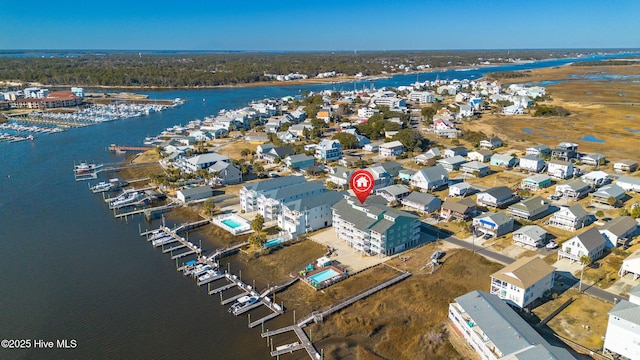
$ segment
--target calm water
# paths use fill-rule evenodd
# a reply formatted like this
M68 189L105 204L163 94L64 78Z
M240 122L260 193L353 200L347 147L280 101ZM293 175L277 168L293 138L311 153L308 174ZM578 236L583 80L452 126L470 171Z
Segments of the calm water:
M168 256L155 249L138 236L138 224L150 228L140 217L128 223L113 218L101 198L87 190L87 183L74 181L72 170L74 162L83 160L107 163L123 161L123 156L110 154L105 148L112 143L132 145L141 144L144 137L157 134L166 127L214 114L222 108L231 109L243 106L253 99L299 94L303 90L325 90L326 85L313 86L149 92L152 98L183 98L189 101L181 107L141 118L117 121L51 135L40 135L35 141L0 145L0 339L41 339L54 342L58 339L76 339L77 347L72 350L0 350L0 359L81 359L85 358L114 359L155 358L269 359L268 350L258 328L248 330L246 317L231 317L218 300L175 271L175 265ZM559 65L570 60L556 60L537 63L477 69L463 72L444 71L418 75L420 82L429 79L478 78L488 71L501 71ZM377 87L405 85L416 81L416 74L399 76L374 82ZM332 86L337 90L354 88L352 83ZM358 82L355 87L367 86L370 82ZM306 353L298 352L297 358L306 358Z

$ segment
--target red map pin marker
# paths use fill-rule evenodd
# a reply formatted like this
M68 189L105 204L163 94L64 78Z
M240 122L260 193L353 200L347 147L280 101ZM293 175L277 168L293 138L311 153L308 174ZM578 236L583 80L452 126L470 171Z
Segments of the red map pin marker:
M370 172L366 170L361 169L354 172L351 178L350 182L350 186L353 191L358 199L363 204L369 195L372 191L374 186L374 180L373 176Z

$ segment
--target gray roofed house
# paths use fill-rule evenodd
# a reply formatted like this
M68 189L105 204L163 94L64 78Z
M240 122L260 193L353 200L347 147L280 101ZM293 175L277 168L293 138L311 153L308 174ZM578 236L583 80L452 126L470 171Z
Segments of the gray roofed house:
M472 193L474 190L473 186L469 183L465 182L457 182L459 183L451 184L449 187L449 197L456 197L458 196L463 197Z
M543 169L545 165L545 161L542 157L535 155L527 155L520 158L519 161L519 168L525 170L535 172L539 172Z
M546 243L547 231L540 227L536 225L528 225L521 228L513 232L513 239L515 244L528 247L536 248L544 246Z
M213 183L224 185L231 184L236 184L242 182L242 172L238 168L233 165L229 163L223 162L217 162L208 169L209 173L214 175Z
M545 174L536 174L526 178L522 180L520 186L525 189L536 191L540 190L541 188L545 188L551 186L552 184L551 178Z
M626 257L623 261L618 274L621 277L625 276L626 274L631 273L634 281L640 278L640 250L636 250L630 255ZM636 303L640 303L640 286L637 286L629 292L629 300Z
M592 153L594 154L590 154L583 156L582 156L581 160L584 164L588 165L593 166L603 165L605 163L606 159L605 155L598 153Z
M417 245L420 237L420 223L418 217L409 213L391 208L379 203L386 202L384 198L374 195L367 198L366 202L362 204L354 197L346 197L333 205L333 226L339 238L345 240L350 247L368 254L380 254L391 255Z
M191 172L195 172L198 170L203 170L208 168L217 162L221 161L224 162L230 162L230 157L213 152L194 156L181 160L181 167L186 171Z
M534 155L536 156L547 155L551 154L551 150L549 146L545 145L535 145L535 146L527 148L526 151L526 155Z
M490 170L489 166L481 162L477 161L473 161L462 164L459 170L471 175L478 177L483 177L489 174L491 170Z
M473 161L473 160L482 162L486 162L490 159L493 154L493 152L489 150L485 149L480 149L478 150L472 151L467 154L468 158Z
M400 184L396 184L388 186L376 190L376 194L381 196L385 198L388 202L397 201L397 202L401 200L405 197L410 194L410 190L407 186Z
M413 174L410 181L411 186L420 188L425 191L429 191L447 186L449 178L448 173L444 167L440 166L433 166L433 167L422 169Z
M376 166L380 166L384 168L386 172L390 174L393 178L399 175L400 170L403 170L403 166L399 163L394 161L383 161L385 162L380 162L372 165L372 167Z
M607 247L612 248L619 245L623 245L635 235L637 231L637 222L629 216L622 216L613 219L603 226L599 228L599 232L607 239Z
M447 220L453 219L464 220L468 220L476 210L476 203L473 199L469 198L465 198L460 200L456 200L446 199L443 203L441 207L441 217Z
M573 230L589 225L593 222L592 216L587 213L578 203L570 207L562 206L549 220L549 225L560 228L563 228Z
M547 213L549 209L549 203L543 198L539 196L535 196L530 198L523 200L518 203L509 206L507 210L508 213L513 216L523 218L529 220L535 220Z
M346 194L344 192L328 191L304 197L285 203L282 207L282 212L278 216L278 226L283 230L294 236L327 227L332 225L332 205L343 199Z
M464 147L460 146L451 148L444 150L443 155L444 157L465 156L468 154L468 149Z
M640 304L636 295L640 286L637 286L629 292L629 301L622 299L609 311L609 316L604 345L604 349L608 355L617 354L620 358L637 359L640 354L640 344L636 341L631 341L631 339L636 339L640 338Z
M267 160L267 162L272 163L273 163L278 159L283 159L290 155L291 155L295 154L290 146L280 146L278 147L274 147L270 149L267 153L263 154L263 158Z
M510 168L511 167L516 165L517 159L514 157L510 155L506 154L495 154L491 157L490 162L490 164L494 166L498 166Z
M625 198L626 194L624 189L619 186L614 184L601 187L599 190L591 194L591 200L592 204L597 203L609 205L609 199L612 198L618 202ZM613 206L617 205L614 202Z
M518 359L522 360L529 359L548 359L561 360L576 359L567 350L550 344L506 303L497 296L481 291L476 290L458 297L449 306L449 317L465 338L469 344L473 344L472 348L489 359Z
M305 182L275 189L264 191L257 196L257 211L264 217L265 221L275 220L281 212L282 204L307 197L313 195L326 192L328 191L322 181L316 182Z
M430 213L439 210L441 206L442 201L437 197L433 195L427 193L417 192L413 191L401 201L403 206L410 208L422 213Z
M436 163L440 165L445 169L448 171L451 171L458 170L462 164L466 163L467 161L464 157L459 155L456 155L452 157L447 157L437 160Z
M637 169L638 163L634 160L628 159L625 159L614 162L614 170L620 171L631 172L635 171Z
M250 212L258 210L258 196L264 192L270 191L274 189L290 187L307 181L303 176L286 176L288 177L283 177L272 179L246 184L240 189L239 193L241 209L247 212Z
M348 188L350 179L354 171L354 170L339 166L335 166L337 167L332 168L328 179L326 180L336 184L341 187Z
M575 199L579 199L587 195L592 189L590 185L578 179L575 179L562 184L556 186L555 195L560 196L569 197Z
M477 198L477 203L479 206L483 206L499 208L503 208L519 200L519 196L515 195L513 190L508 187L504 186L500 186L491 188L482 192L478 193Z
M475 230L485 234L489 234L495 237L499 237L504 235L513 231L514 221L505 214L501 212L492 213L491 211L478 216L473 219L473 226Z
M626 191L640 192L640 178L621 176L617 179L616 184L623 188Z
M558 260L565 258L569 259L573 262L579 262L581 256L585 255L589 256L592 262L598 260L603 254L607 241L605 237L599 232L597 228L590 228L590 229L566 241L562 245L562 249L558 251Z
M176 191L176 198L181 201L185 203L191 201L207 198L213 196L213 190L208 186L197 186L199 187L186 188Z
M479 145L481 147L479 148L494 149L503 146L503 142L500 138L496 137L492 137L492 138L484 140L481 140Z

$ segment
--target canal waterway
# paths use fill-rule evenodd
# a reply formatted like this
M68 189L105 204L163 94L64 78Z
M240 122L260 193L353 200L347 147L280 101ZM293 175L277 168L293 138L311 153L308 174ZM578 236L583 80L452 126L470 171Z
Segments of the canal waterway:
M31 349L0 349L0 359L131 359L140 358L171 359L175 358L214 359L269 359L268 349L259 335L261 328L247 329L247 318L230 316L216 297L209 296L191 280L176 272L174 261L138 236L138 224L150 229L141 216L126 222L114 218L100 197L88 191L86 182L75 182L72 170L75 161L110 163L123 161L125 157L107 152L108 144L141 145L144 137L156 135L165 128L217 113L221 109L240 108L252 100L298 94L306 90L317 91L323 89L348 90L373 84L377 87L406 85L419 80L478 78L490 71L508 71L561 65L573 60L564 59L459 71L453 70L395 76L387 79L330 85L292 86L197 90L140 91L154 98L172 99L178 97L188 100L183 106L138 118L109 122L50 135L42 134L34 142L0 143L0 339L30 339ZM54 341L63 339L76 341L75 349L34 349L35 340Z

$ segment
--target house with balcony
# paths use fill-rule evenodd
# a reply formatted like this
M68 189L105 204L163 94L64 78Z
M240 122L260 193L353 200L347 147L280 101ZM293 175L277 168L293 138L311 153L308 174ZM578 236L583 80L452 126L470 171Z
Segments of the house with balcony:
M342 148L338 140L332 140L324 139L319 143L315 149L315 157L320 160L327 162L336 161L342 158Z
M374 186L372 191L377 191L377 190L394 184L394 179L392 175L388 172L384 166L380 165L375 165L366 169L364 169L373 175L374 181Z
M458 200L450 199L446 199L443 203L441 207L440 216L444 219L448 221L453 220L461 220L466 221L470 219L477 211L477 207L476 203L473 199L469 198L464 198Z
M558 147L552 150L551 155L552 158L564 161L569 161L572 159L576 159L578 155L577 148L578 150L578 144L566 142L561 142Z
M555 212L553 216L549 219L549 225L559 228L569 230L575 230L587 226L593 222L593 217L586 212L579 204L577 204L569 207L561 206L559 211Z
M257 212L262 215L265 221L277 220L277 216L281 213L282 205L288 202L302 199L314 195L324 193L328 191L322 182L303 182L292 186L264 191L257 197Z
M188 173L194 173L200 170L206 170L218 162L230 163L230 158L224 155L219 154L214 152L193 156L188 158L182 158L177 161L177 163L180 169Z
M327 181L335 184L344 189L348 189L350 185L349 186L350 179L354 171L354 170L339 166L331 168Z
M381 196L386 199L390 203L394 201L398 203L404 198L410 194L410 190L407 186L400 184L388 185L390 186L383 187L375 191L375 194Z
M315 165L315 158L311 156L304 154L299 154L295 155L290 155L285 158L284 161L287 167L294 169L305 169L311 167Z
M447 171L454 171L459 170L461 165L467 162L467 160L462 156L457 155L452 157L447 157L437 160L436 163L441 166Z
M577 179L566 182L566 183L557 185L555 191L555 195L570 198L574 200L580 199L588 195L592 189L590 185L578 179Z
M612 219L597 230L606 238L607 242L606 244L607 248L613 248L619 246L624 246L636 235L638 226L636 221L629 216L623 216Z
M573 262L580 262L580 258L585 255L589 256L592 262L593 262L599 259L603 256L607 241L605 237L599 232L597 228L591 228L582 233L566 241L562 244L562 248L558 252L558 260L566 258Z
M630 177L624 176L620 176L616 181L616 185L622 187L625 191L629 192L633 192L640 193L640 178Z
M519 165L520 169L525 170L531 172L535 172L537 173L543 170L545 166L545 160L541 157L534 155L527 155L519 159Z
M242 182L242 173L240 169L229 163L219 161L213 165L208 168L208 172L213 175L212 179L212 183L218 185L226 185L237 184Z
M548 187L552 185L551 179L548 175L544 174L536 174L526 178L521 181L520 187L523 189L535 191L539 191L540 189Z
M258 148L260 152L256 155L261 159L266 160L269 164L273 164L277 162L285 159L286 157L295 154L290 146L259 146ZM270 144L263 144L266 145L272 145Z
M591 194L591 204L598 204L606 206L611 206L615 207L622 203L626 196L624 189L619 186L614 184L615 185L610 185L604 186ZM613 199L613 204L610 203L611 199Z
M491 235L493 237L499 237L507 234L513 231L514 221L502 212L492 213L494 212L486 212L474 218L473 223L474 231L480 232L487 235Z
M513 190L508 187L504 186L499 186L477 193L477 205L480 206L498 208L504 208L513 203L517 202L519 198L514 192Z
M275 189L288 188L306 182L306 179L302 176L287 176L289 177L284 177L272 179L246 184L239 190L239 194L241 209L247 212L258 211L258 198L262 193L271 191Z
M621 278L628 274L632 274L633 278L633 281L637 281L640 277L640 250L636 250L630 255L626 257L623 261L618 274ZM636 287L632 292L635 291L636 293L635 295L640 298L640 294L638 291L640 288ZM629 294L631 297L631 293Z
M611 180L606 172L597 170L599 171L592 171L582 176L581 180L588 184L593 188L597 188L602 186L608 184Z
M404 152L404 148L401 142L399 141L392 141L390 142L381 144L379 147L379 156L382 157L394 157L400 155Z
M540 227L536 225L527 225L513 232L513 238L514 244L533 249L545 246L547 235L547 231Z
M282 205L281 212L277 215L278 225L283 231L290 233L293 237L327 227L332 225L332 206L343 198L345 194L335 191L328 191L287 202Z
M359 200L353 196L345 197L332 206L333 212L333 227L338 237L354 249L368 255L392 255L417 245L420 237L420 222L418 217L409 213L391 208L385 205L386 199L373 195L368 198L363 205Z
M455 298L455 302L449 304L448 317L480 359L484 360L513 359L535 359L576 360L565 348L550 344L504 301L497 296L483 291L475 290L464 295Z
M490 293L497 296L512 306L523 309L542 296L553 287L555 272L555 268L545 262L542 258L536 256L534 257L524 257L517 260L491 275L491 286Z
M543 198L539 196L534 196L527 199L521 201L508 207L507 211L511 216L520 218L532 221L542 217L549 211L549 203Z
M544 156L548 156L551 154L551 150L549 146L545 145L537 145L532 147L526 148L525 153L526 151L526 155L530 155L543 157Z
M413 174L410 181L410 185L413 187L417 187L423 191L430 191L447 187L449 179L448 173L444 167L436 165L432 167L420 170Z
M403 169L399 171L398 175L398 179L404 184L409 184L413 175L417 172L416 170L408 169Z
M486 162L489 161L493 153L492 151L484 149L480 149L478 150L472 151L467 154L467 158L472 161Z
M423 214L434 212L439 210L441 206L442 202L439 198L433 195L427 193L419 192L414 191L402 199L401 203L403 206L416 211Z
M482 177L486 176L490 174L491 170L489 166L481 162L477 161L473 161L462 164L459 169L466 174L472 175L475 177Z
M479 146L480 148L484 149L488 149L492 150L503 146L503 142L500 138L496 137L491 137L493 138L482 140L480 141Z
M629 301L622 299L609 311L609 317L605 337L603 350L608 357L619 359L636 359L640 358L640 286L637 286L629 292Z
M516 165L517 161L518 160L514 157L510 155L504 154L493 154L490 160L490 164L494 166L498 166L506 168L511 168Z
M553 178L560 179L567 179L573 177L574 169L572 163L565 161L556 160L552 160L547 163L547 174Z
M637 169L638 165L638 163L634 160L626 159L625 159L614 162L613 166L614 170L624 172L633 172Z
M447 149L444 150L443 155L445 158L458 156L462 157L467 156L468 152L468 149L464 147L460 146L459 147L455 147Z
M475 190L472 185L466 182L458 182L460 183L451 184L449 187L449 197L463 197L472 194Z
M593 166L598 166L603 165L606 163L606 159L605 155L598 153L594 153L586 155L585 155L581 157L581 161L586 165Z

